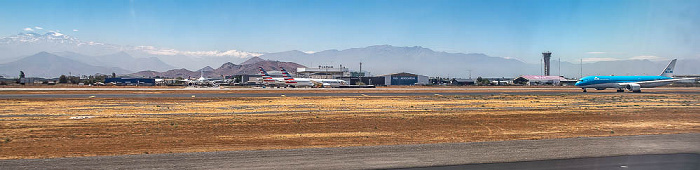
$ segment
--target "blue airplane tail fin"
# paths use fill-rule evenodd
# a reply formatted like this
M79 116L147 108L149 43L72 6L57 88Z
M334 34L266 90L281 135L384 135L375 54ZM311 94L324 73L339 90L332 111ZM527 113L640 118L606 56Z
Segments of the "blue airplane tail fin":
M664 70L661 74L660 76L669 77L673 77L673 72L677 59L673 59Z

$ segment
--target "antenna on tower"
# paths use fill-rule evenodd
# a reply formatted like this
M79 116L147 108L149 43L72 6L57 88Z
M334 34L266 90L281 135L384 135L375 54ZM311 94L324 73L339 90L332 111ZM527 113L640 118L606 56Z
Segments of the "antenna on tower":
M469 71L469 78L471 81L472 77L472 73L471 75L472 71L471 69L467 71Z
M362 73L362 62L360 62L359 65L359 72Z

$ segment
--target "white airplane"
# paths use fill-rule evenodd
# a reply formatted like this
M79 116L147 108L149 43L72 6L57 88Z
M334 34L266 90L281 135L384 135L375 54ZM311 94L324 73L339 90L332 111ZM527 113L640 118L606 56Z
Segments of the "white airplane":
M192 80L190 80L186 79L186 80L189 85L200 86L218 86L218 84L213 81L210 80L204 77L203 76L203 71L201 71L200 76L200 78Z
M650 88L654 87L663 86L671 83L676 81L689 80L693 80L696 78L685 78L677 79L673 78L673 71L677 60L674 58L659 76L589 76L581 78L575 85L582 88L583 92L587 92L585 88L593 88L597 90L604 90L607 88L612 88L617 89L617 92L622 92L626 89L633 92L641 92L641 88Z
M342 85L346 85L347 84L345 80L335 79L320 79L298 78L293 78L284 68L280 67L281 71L282 71L284 80L287 85L294 87L314 87L318 85L322 87L338 87Z

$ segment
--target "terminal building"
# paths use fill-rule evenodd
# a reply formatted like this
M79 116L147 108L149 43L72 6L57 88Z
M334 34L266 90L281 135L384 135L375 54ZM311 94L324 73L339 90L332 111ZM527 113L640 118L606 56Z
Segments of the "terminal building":
M332 66L320 66L317 68L297 68L297 76L300 77L306 78L323 79L332 79L342 77L351 77L351 73L348 68L345 67L335 68Z
M106 78L104 83L107 84L123 85L127 85L146 86L154 86L157 84L156 83L155 79L151 78Z
M398 73L382 75L378 76L362 77L336 77L339 79L345 80L351 85L371 85L378 86L401 85L425 85L429 84L429 80L428 76L419 75L410 73L402 72L403 73Z
M369 85L380 86L384 86L386 85L385 81L385 77L356 77L352 76L354 77L340 77L339 79L345 80L347 82L351 85Z

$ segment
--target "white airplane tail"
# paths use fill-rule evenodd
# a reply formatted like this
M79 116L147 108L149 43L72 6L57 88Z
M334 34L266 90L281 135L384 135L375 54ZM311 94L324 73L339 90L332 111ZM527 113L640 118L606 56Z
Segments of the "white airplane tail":
M280 68L283 74L284 79L287 80L291 80L293 81L294 79L292 75L283 68L281 66Z
M668 65L665 69L661 74L660 76L669 77L673 77L673 72L677 59L673 59Z

